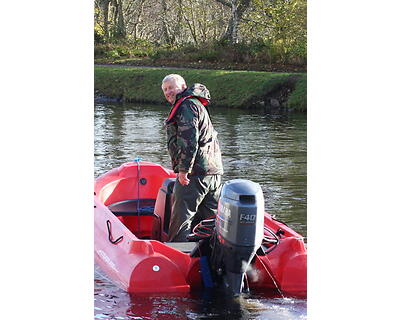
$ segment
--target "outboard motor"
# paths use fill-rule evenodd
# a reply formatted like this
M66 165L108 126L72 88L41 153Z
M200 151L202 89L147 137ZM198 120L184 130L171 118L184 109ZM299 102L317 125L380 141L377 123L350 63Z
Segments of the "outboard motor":
M261 245L264 233L264 198L260 185L251 181L242 179L234 179L225 183L222 189L220 199L218 205L218 211L215 224L215 231L210 242L211 250L210 263L211 269L216 276L222 278L224 284L235 295L242 293L243 285L244 275L248 267L256 252Z

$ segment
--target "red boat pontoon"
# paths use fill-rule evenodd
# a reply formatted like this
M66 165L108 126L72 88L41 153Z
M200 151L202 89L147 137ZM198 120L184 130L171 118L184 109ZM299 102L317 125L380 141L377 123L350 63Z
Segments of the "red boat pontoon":
M215 258L208 257L202 247L209 239L191 242L173 243L167 242L172 200L172 187L176 177L175 173L157 164L137 160L122 165L118 168L113 169L95 180L94 215L94 239L95 261L100 267L120 288L130 293L153 292L187 292L192 289L212 286L215 281L215 275L224 272L224 266L219 264L217 274L212 266ZM262 209L264 226L262 244L243 267L246 272L238 281L245 282L238 287L266 291L278 291L287 295L306 296L306 285L307 255L303 237L284 224L274 219ZM253 217L243 215L243 219L247 219L245 228L251 227ZM223 217L218 216L215 223L217 227L226 222ZM219 242L224 246L224 239L218 235ZM224 255L218 251L218 256Z

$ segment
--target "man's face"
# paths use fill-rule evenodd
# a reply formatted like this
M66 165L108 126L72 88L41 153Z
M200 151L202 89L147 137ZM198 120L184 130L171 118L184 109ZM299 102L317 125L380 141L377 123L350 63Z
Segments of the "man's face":
M185 84L181 84L180 86L177 85L175 80L168 80L170 81L165 81L162 85L162 89L165 97L167 101L171 104L175 104L174 103L176 99L176 95L184 91L185 89Z

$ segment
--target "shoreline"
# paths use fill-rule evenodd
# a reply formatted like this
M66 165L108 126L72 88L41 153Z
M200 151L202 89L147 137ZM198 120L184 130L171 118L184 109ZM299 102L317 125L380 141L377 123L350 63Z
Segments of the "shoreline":
M163 77L170 73L179 73L186 79L188 86L195 82L204 83L211 92L213 107L222 107L246 109L257 109L274 112L306 112L307 108L306 85L308 73L231 70L164 67L120 65L94 65L94 88L97 101L108 102L128 102L152 104L165 104L165 100L160 88Z

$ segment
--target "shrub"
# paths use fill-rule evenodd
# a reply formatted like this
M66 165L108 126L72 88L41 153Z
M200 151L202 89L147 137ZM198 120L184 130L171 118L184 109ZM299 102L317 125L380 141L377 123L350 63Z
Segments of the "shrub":
M211 41L197 46L191 43L187 43L179 47L172 48L171 46L157 46L145 40L139 40L135 42L122 42L111 44L95 44L95 57L109 59L113 61L124 60L131 58L149 58L154 62L161 61L170 61L174 63L188 63L200 61L210 63L223 63L228 65L233 63L242 64L266 65L277 64L290 64L300 66L305 66L306 62L306 45L299 42L298 45L288 46L282 41L277 41L257 39L251 42L242 42L235 44L231 44L224 41Z
M119 58L120 56L117 49L113 49L111 50L106 52L106 56L109 58Z

